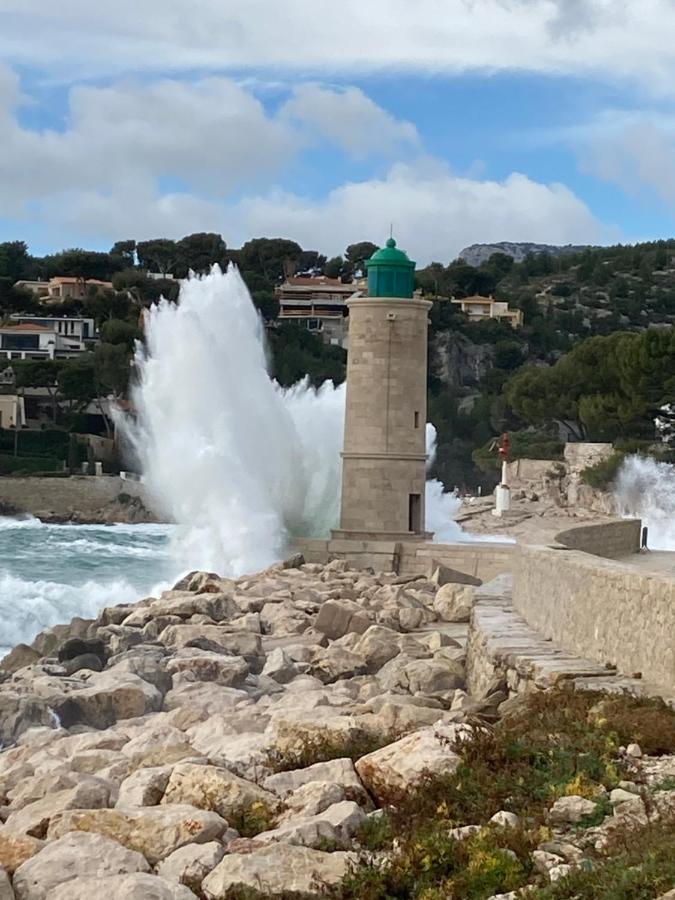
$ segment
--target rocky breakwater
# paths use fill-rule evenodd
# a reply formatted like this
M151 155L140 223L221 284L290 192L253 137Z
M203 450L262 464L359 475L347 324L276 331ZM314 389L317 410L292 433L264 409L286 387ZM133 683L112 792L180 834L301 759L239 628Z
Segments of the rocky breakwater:
M208 573L192 573L161 597L104 609L96 620L77 619L41 633L31 646L17 646L2 662L0 672L0 900L84 900L102 891L109 900L223 898L251 887L267 898L285 892L310 893L342 879L350 866L354 834L379 814L380 797L411 785L425 773L451 770L458 760L447 744L460 738L469 714L490 721L506 698L497 685L481 700L466 696L462 623L469 619L473 589L462 575L440 567L430 578L361 573L339 560L320 567L295 558L253 577L230 581Z

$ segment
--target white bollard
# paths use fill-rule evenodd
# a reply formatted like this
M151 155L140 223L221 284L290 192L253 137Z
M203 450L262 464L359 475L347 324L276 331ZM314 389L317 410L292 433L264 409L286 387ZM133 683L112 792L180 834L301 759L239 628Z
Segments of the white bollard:
M496 487L495 491L496 505L493 514L498 517L502 517L510 512L511 504L511 496L509 487L505 484L501 484Z

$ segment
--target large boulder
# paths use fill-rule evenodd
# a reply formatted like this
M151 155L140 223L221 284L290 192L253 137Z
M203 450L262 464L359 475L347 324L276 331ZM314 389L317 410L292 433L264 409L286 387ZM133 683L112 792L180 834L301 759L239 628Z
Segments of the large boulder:
M371 620L360 604L348 599L327 600L321 607L315 622L313 626L331 640L337 639L348 633L354 632L360 634L364 633L371 624Z
M439 589L434 600L434 610L443 621L453 623L463 623L469 621L471 613L476 597L476 590L473 586L448 583Z
M0 661L0 668L9 673L13 673L36 662L41 658L40 654L35 649L25 644L21 643L13 647L13 649Z
M395 798L408 790L426 774L452 774L460 764L460 757L448 746L467 734L467 726L441 724L422 729L359 759L356 764L356 770L362 781L373 795L382 801Z
M317 885L331 885L340 882L348 871L353 854L342 852L328 853L300 846L281 844L271 844L252 853L226 855L220 863L203 881L202 890L207 900L225 900L235 888L256 890L266 897L272 897L283 892L316 895Z
M143 768L139 769L124 779L120 785L117 800L115 805L122 808L127 807L138 807L155 806L159 804L164 794L173 766L172 764L163 766Z
M263 843L276 842L313 847L318 849L327 844L347 848L355 832L366 821L366 815L359 805L352 801L340 801L312 816L302 816L288 819L274 829L258 834L254 840Z
M56 839L72 831L94 832L104 835L128 848L143 854L153 866L180 847L193 843L199 844L217 840L227 828L227 822L215 813L199 810L192 806L172 805L142 808L83 810L66 811L53 817L48 832L48 839Z
M13 884L17 900L51 900L52 893L58 886L76 878L89 877L101 877L138 872L149 872L150 868L144 857L139 853L126 849L118 843L98 834L71 833L56 841L50 843L38 854L21 865L14 875Z
M98 878L79 878L57 888L48 900L90 900L97 897L103 897L107 900L196 900L196 896L187 886L172 884L159 877L148 874L131 874L127 875Z
M22 834L43 839L46 834L52 819L66 810L79 809L98 809L107 807L110 800L110 785L100 778L83 776L74 787L49 794L40 800L28 804L22 808L9 814L2 833Z
M276 773L265 778L262 782L262 787L271 792L282 799L299 791L305 786L311 783L320 783L338 786L343 789L345 798L353 800L362 804L368 802L367 795L351 759L347 758L341 758L315 764L305 768Z
M372 625L363 633L353 648L353 652L363 659L366 669L369 674L377 673L385 664L398 655L400 651L399 640L400 636L397 631L380 625Z
M187 647L178 651L169 661L166 668L171 675L182 674L194 681L202 681L232 687L240 686L245 680L249 672L249 666L243 658L238 656L231 656L199 649Z
M200 809L211 810L226 818L243 808L259 802L273 807L278 802L273 794L225 769L210 765L197 765L186 763L180 763L173 768L161 801L162 804L189 804Z
M69 727L76 724L85 724L98 729L108 728L120 719L135 718L159 709L162 702L162 693L154 686L132 673L121 673L110 669L100 673L92 673L82 689L73 691L59 700L54 709L64 727Z
M197 894L200 890L202 881L218 864L226 853L224 848L219 842L210 842L202 845L190 844L173 852L157 866L157 874L167 881L173 883L186 885Z

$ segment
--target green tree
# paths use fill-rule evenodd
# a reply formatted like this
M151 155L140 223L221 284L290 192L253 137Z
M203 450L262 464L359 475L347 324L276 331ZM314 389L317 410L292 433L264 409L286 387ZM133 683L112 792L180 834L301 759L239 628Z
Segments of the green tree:
M88 279L110 280L114 273L124 268L125 263L122 257L101 252L91 251L80 248L72 248L44 258L43 263L46 268L48 277L57 276L71 276L84 281Z
M345 251L345 258L352 266L354 271L365 271L365 261L369 259L379 248L379 246L369 241L361 241L348 246Z
M27 244L23 241L7 241L0 243L0 278L5 278L10 279L12 283L18 280L27 278L29 274L30 262Z
M164 275L171 273L179 259L179 252L175 241L161 238L137 242L136 248L139 265L146 270Z
M95 290L82 303L83 311L94 318L99 326L108 321L113 320L126 319L132 315L133 303L127 292L108 290Z
M327 261L324 267L324 273L327 278L336 278L340 277L341 272L344 261L341 257L333 257Z
M176 245L177 255L177 261L174 273L179 277L186 277L190 269L198 274L208 272L213 264L224 265L226 260L226 245L221 235L216 233L194 233L179 240Z
M302 255L302 249L295 241L279 238L256 238L245 243L239 251L240 267L245 272L251 271L260 274L272 285L279 283L283 279L288 265L295 266Z
M110 251L110 256L120 257L124 262L125 266L130 267L135 265L136 257L136 241L133 240L116 241Z
M104 323L101 329L101 338L104 343L125 346L127 350L132 351L136 341L141 340L142 336L140 329L135 325L129 322L118 319L110 319Z

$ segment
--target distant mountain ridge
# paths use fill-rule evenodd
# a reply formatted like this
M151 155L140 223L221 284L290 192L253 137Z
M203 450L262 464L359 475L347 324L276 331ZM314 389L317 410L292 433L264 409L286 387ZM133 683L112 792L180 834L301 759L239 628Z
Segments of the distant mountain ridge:
M547 252L553 256L557 256L570 253L577 253L587 249L591 245L552 245L529 242L506 242L472 244L464 249L458 254L458 258L462 259L471 266L478 266L485 262L495 253L502 253L512 257L516 263L522 262L528 254L533 254Z

